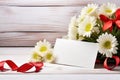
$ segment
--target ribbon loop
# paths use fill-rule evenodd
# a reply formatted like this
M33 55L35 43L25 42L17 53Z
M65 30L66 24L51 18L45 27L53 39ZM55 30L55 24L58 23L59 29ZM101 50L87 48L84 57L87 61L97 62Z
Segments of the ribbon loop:
M116 10L118 11L115 12L115 15L117 20L120 20L120 8Z
M110 19L105 16L101 14L100 17L100 19L104 22L106 22L110 20Z
M113 25L114 24L116 24L119 29L120 27L120 7L117 11L116 9L115 16L117 18L113 19L110 19L107 17L101 14L100 17L100 21L101 19L104 23L103 27L103 31L105 31L109 29L111 30L109 31L112 31Z
M109 66L108 61L110 58L106 58L104 62L104 68L105 68L109 70L113 70L112 69L119 65L120 61L120 58L118 56L114 56L111 58L115 60L115 64L113 64L115 65L111 64Z
M4 60L6 61L1 61L0 64L0 70L3 71L5 70L4 65L6 62L7 64L12 70L13 71L17 70L18 68L18 66L11 60Z

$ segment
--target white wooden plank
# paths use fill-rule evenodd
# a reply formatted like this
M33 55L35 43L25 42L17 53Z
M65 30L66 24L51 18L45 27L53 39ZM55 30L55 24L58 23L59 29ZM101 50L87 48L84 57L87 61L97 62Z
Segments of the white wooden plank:
M0 46L34 46L36 43L37 42L40 40L41 40L45 39L49 41L53 44L54 44L54 43L56 39L56 38L60 38L66 34L67 33L56 33L52 32L54 33L50 32L51 33L47 32L42 32L44 33L40 32L41 33L35 32L36 33L28 32L14 32L6 33L2 32L4 33L0 33Z
M31 31L36 32L45 31L58 32L67 32L68 28L68 23L64 24L61 24L57 23L59 24L55 23L47 24L48 23L44 24L41 23L40 25L38 24L39 25L33 24L0 24L0 32L9 32L13 31L11 32L16 31L14 32L19 31Z
M114 3L118 5L120 5L120 1L118 0L99 0L101 1L95 0L0 0L0 5L4 5L19 6L78 6L85 5L89 3L94 3L101 4L109 2Z
M13 75L0 75L1 80L9 80L7 79L12 80L17 78L17 80L100 80L98 79L105 80L119 80L120 77L119 74L112 74L108 75L107 73L107 75L103 74L93 74L95 75L90 74L86 75L80 74L73 75L75 74L68 74L64 75L66 74L62 75L58 74L54 75L49 74L45 75L38 74L40 75L35 74L29 75L31 74L26 75L28 74L21 75L17 75L15 74Z
M82 7L5 7L1 6L0 9L0 31L67 31L68 25L71 17L79 12L80 12L81 8Z
M10 5L23 6L54 6L54 5L58 6L62 6L69 5L67 6L72 5L76 5L74 6L79 5L77 6L81 5L85 5L92 2L94 0L0 0L0 5Z
M120 6L120 0L103 0L97 1L99 0L93 0L93 3L102 4L106 3L110 2L108 3L113 3L117 5L118 6Z

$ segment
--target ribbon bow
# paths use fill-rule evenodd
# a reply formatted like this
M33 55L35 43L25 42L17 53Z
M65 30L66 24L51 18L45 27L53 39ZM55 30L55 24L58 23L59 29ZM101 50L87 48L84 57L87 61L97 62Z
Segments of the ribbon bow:
M116 24L119 29L120 27L120 8L116 10L115 15L116 18L114 19L110 19L104 15L102 15L101 13L100 18L104 23L103 27L103 31L110 29L111 32L113 28L113 24Z

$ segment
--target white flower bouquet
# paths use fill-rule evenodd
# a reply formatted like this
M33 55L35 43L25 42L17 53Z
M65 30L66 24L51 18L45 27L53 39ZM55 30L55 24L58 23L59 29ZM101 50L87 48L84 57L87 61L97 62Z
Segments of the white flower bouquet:
M82 40L82 41L98 43L98 47L99 49L98 53L99 53L97 58L101 61L103 61L107 58L113 58L113 56L115 56L120 57L120 26L120 8L119 8L115 5L116 4L108 3L100 6L96 4L88 4L86 7L82 8L82 9L79 15L73 16L70 22L68 32L67 38L73 40ZM116 61L116 58L115 59Z
M79 53L79 49L74 46L74 50L72 45L67 45L71 42L75 43L74 41L77 40L76 44L79 43L78 41L83 41L87 42L96 43L98 44L98 50L94 49L97 51L98 51L97 62L102 63L104 62L104 67L110 70L111 69L112 69L120 63L120 41L120 8L118 8L115 4L109 3L108 3L100 6L96 4L88 4L86 7L82 8L82 9L79 15L73 16L70 22L67 37L64 37L70 40L75 40L73 41L66 41L62 40L58 40L58 43L62 45L56 46L54 50L57 50L55 52L59 54L57 57L59 59L58 63L59 62L62 64L67 64L67 63L71 65L87 65L91 67L93 68L94 66L94 61L93 59L95 58L88 58L93 61L90 62L93 64L92 67L91 64L87 63L83 64L84 63L80 62L80 57L83 58L83 54L77 56L73 59L77 58L79 60L74 60L70 58L74 56L74 52L76 54ZM51 45L48 41L45 40L42 42L43 41L39 41L33 50L31 61L36 62L53 62L55 61L55 57L53 54L53 51ZM73 50L68 50L68 46L70 46L69 49L70 47ZM110 65L112 64L112 67L107 63L110 61ZM89 56L83 52L84 54L84 58L86 55ZM77 46L81 47L83 46L79 45ZM91 54L94 56L96 56L97 55ZM95 46L92 48L96 48L96 46ZM83 43L80 42L82 45ZM91 51L94 52L95 54L95 51ZM60 41L62 42L60 43L59 41ZM86 43L85 43L83 44L88 44ZM72 52L70 52L70 51L74 51Z

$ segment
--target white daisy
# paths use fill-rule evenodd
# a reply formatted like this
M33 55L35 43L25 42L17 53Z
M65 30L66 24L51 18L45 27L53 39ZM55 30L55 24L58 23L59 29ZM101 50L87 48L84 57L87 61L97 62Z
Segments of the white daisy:
M83 36L90 37L94 26L95 26L96 22L96 18L94 17L86 16L84 20L80 25L79 23L78 30L79 35L83 35L81 36L85 37Z
M35 51L41 55L42 56L44 56L49 50L50 48L51 50L51 45L48 41L44 40L43 42L41 41L37 42L37 45L35 47Z
M97 16L97 11L98 5L96 4L88 4L87 6L82 9L81 14L82 15Z
M49 62L52 63L53 62L55 58L53 54L53 51L51 49L50 52L49 50L45 56L44 55L45 62Z
M71 18L71 21L69 25L68 34L68 39L71 39L76 40L77 38L77 33L78 33L77 29L76 16L75 16Z
M43 61L43 57L38 54L37 52L33 51L32 56L30 61L33 62L42 62Z
M85 16L83 15L79 15L77 19L77 25L81 24L81 22L83 22L85 18Z
M115 4L109 3L101 5L101 7L99 9L99 14L102 14L106 16L110 16L115 12L117 8Z
M114 38L116 37L110 34L106 33L101 35L100 35L98 39L97 40L99 47L99 52L104 55L106 55L106 57L112 57L112 54L116 54L117 52L118 47L117 49L117 47L118 43L116 38Z

